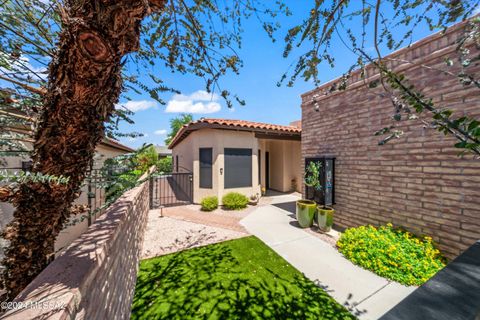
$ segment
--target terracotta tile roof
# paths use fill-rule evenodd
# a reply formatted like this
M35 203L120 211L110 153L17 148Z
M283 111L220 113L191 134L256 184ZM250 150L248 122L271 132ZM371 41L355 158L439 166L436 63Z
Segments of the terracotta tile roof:
M177 133L170 143L169 148L172 148L188 136L190 132L204 128L228 129L235 130L240 130L256 132L267 132L272 133L272 132L291 135L300 136L301 132L301 128L289 125L280 125L257 122L241 120L228 119L200 118L199 120L190 122L190 123L183 126Z
M221 119L207 118L203 118L195 122L200 123L217 124L229 126L233 126L247 128L263 129L270 130L275 130L287 132L296 132L300 133L302 131L298 127L292 126L279 125L271 124L256 122L241 120Z

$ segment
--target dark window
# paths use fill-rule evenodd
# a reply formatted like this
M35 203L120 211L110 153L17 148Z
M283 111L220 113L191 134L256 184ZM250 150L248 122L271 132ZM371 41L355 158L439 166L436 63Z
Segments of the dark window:
M212 161L213 157L212 153L212 148L200 148L199 150L200 166L200 188L212 188Z
M175 172L179 172L179 159L177 154L175 160L175 165L176 167Z
M241 149L225 148L224 153L224 166L225 170L224 183L224 187L227 188L252 187L252 149Z
M257 155L258 161L258 184L261 184L261 151L259 148L258 153L258 157Z

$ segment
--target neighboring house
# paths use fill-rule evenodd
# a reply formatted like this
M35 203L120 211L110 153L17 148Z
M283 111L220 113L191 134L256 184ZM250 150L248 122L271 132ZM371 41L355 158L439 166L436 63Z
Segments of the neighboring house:
M98 169L102 167L105 160L124 154L130 153L135 151L135 150L118 142L112 139L103 138L101 142L97 145L95 152L93 169ZM10 157L2 157L1 159L0 168L13 169L20 169L28 167L29 160L29 156L12 156ZM31 143L27 143L28 147L31 147Z
M301 129L295 126L285 126L239 120L213 119L201 118L182 127L172 140L169 146L172 150L174 172L181 172L189 171L193 173L193 202L198 203L206 196L218 196L220 202L223 195L231 191L239 192L249 197L253 195L260 195L262 187L283 192L299 191L301 186Z
M100 169L106 159L112 158L124 154L134 152L135 150L116 141L108 138L103 138L97 146L94 158L93 169ZM55 251L59 250L69 244L88 228L88 220L82 222L67 228L62 231L56 241L55 246ZM96 188L89 190L87 186L82 186L80 197L76 199L75 203L89 205L93 208L99 208L105 201L104 197L105 191L100 188ZM6 170L11 173L29 168L31 162L27 154L23 156L12 156L0 158L0 170ZM10 222L13 217L14 207L8 203L0 202L0 229L2 229ZM28 126L19 126L11 129L20 133L27 133L32 129ZM24 144L27 150L32 148L32 141L26 141ZM21 114L13 114L9 112L9 116L25 117ZM89 191L95 197L88 198ZM2 110L0 114L6 112ZM90 220L95 220L95 216Z
M357 70L350 76L346 90L330 93L330 87L342 79L335 80L302 95L302 167L306 158L328 155L335 155L335 223L340 226L347 227L369 224L377 225L389 222L407 228L415 233L429 235L440 244L441 249L453 258L480 238L480 161L470 156L458 156L461 150L453 147L457 140L450 136L446 136L433 129L426 129L421 121L405 121L396 123L405 135L382 146L378 144L380 137L374 135L375 131L391 125L394 111L391 100L380 85L375 88L369 88L368 83L378 78L378 73L370 66L363 70ZM401 73L439 107L454 109L454 119L465 114L478 119L480 115L480 94L474 85L464 86L455 75L462 71L454 52L465 25L461 23L382 58L388 67ZM438 70L447 68L445 61L450 58L456 62L448 70L453 76ZM470 67L468 73L479 75L480 63ZM470 48L472 55L478 56L479 50L472 44Z
M172 155L172 150L170 150L167 146L163 146L157 145L155 147L156 152L157 152L159 160L160 159L165 158Z

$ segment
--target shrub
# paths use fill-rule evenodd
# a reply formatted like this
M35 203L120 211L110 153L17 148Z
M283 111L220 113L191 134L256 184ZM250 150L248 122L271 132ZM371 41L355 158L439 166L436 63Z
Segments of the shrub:
M235 210L246 208L249 201L249 200L245 195L238 193L234 192L230 192L223 196L222 201L223 205L226 209Z
M215 196L209 196L211 197L206 197L201 200L201 210L204 211L212 211L218 208L218 198Z
M425 282L437 272L445 266L446 260L435 247L431 237L426 237L420 238L407 231L393 227L391 223L377 228L370 226L361 226L357 228L349 228L342 235L337 243L340 252L348 259L354 263L379 275L406 285L420 285Z
M164 158L158 160L156 164L157 168L157 171L164 173L171 173L173 169L172 157L170 156L168 156Z

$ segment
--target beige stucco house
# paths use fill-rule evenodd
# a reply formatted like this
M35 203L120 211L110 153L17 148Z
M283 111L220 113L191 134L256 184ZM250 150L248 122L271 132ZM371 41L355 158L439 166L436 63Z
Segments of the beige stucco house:
M286 126L238 120L201 118L186 125L177 133L169 146L172 151L174 172L193 172L193 202L198 203L206 196L217 196L220 202L223 195L229 192L239 192L249 197L253 195L260 195L262 187L282 192L301 191L301 129L298 124Z

